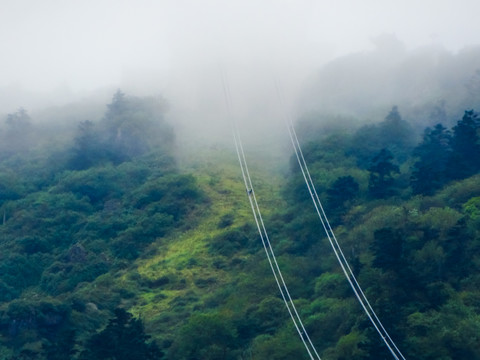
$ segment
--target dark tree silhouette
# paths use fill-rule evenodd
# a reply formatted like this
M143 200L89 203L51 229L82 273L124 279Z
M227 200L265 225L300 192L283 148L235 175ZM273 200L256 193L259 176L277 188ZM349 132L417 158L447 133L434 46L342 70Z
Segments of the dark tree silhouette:
M357 159L358 165L363 168L368 167L368 163L372 156L383 148L388 149L400 163L405 162L414 146L415 139L413 130L410 124L402 118L397 106L394 106L382 122L374 125L366 125L357 130L352 139L351 149L347 153L353 154Z
M401 233L397 230L390 228L382 228L374 231L374 241L371 247L374 255L373 266L383 269L397 272L401 263L403 241Z
M47 343L42 346L47 360L68 360L72 359L77 352L75 348L75 331L68 328L66 331L60 332L55 340Z
M451 140L452 153L449 161L448 170L448 177L452 179L462 179L470 176L480 171L480 120L477 115L473 110L466 111L463 117L453 129L453 134Z
M353 200L357 196L359 189L359 185L352 176L342 176L337 179L327 191L327 204L330 216L333 224L337 224L339 220L339 216L345 211L349 201Z
M143 154L155 147L161 147L165 150L169 150L173 140L173 131L164 121L163 115L165 110L165 102L161 99L151 97L147 98L140 98L131 96L127 96L119 90L114 95L111 103L107 106L107 110L101 123L103 140L109 151L109 155L112 161L118 163L122 162Z
M147 360L159 359L162 355L162 353L154 342L147 343L149 336L145 334L143 324L141 320L133 318L131 314L118 307L114 312L116 316L110 320L106 328L99 333L94 335L88 340L84 350L80 356L81 360Z
M173 343L168 356L169 359L180 359L184 360L203 359L222 360L235 358L231 351L234 346L236 339L236 333L233 328L232 324L227 321L223 316L216 314L194 314L189 320L187 324L182 327L176 342Z
M368 187L369 193L373 198L385 198L394 195L393 187L395 180L392 174L399 173L399 169L398 166L392 163L393 157L390 151L386 149L382 149L373 159L368 170L370 174Z
M106 155L105 149L100 142L100 139L95 129L94 123L87 120L80 123L78 127L78 134L74 140L74 146L72 150L72 157L70 160L70 167L76 170L83 170L95 165L105 159Z
M380 134L384 136L383 141L394 145L400 148L411 146L413 142L413 130L409 123L402 118L399 111L397 106L393 106L391 110L382 123L380 123Z
M411 179L411 185L414 194L431 195L438 189L442 187L446 180L446 169L449 158L451 154L450 142L451 136L449 131L441 124L437 124L433 129L427 128L424 133L423 140L413 151L413 155L418 157L418 161L414 163Z

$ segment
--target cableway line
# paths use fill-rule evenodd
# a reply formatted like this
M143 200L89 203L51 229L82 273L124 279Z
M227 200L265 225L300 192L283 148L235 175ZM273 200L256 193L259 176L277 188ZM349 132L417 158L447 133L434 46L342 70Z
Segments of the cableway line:
M246 191L257 228L263 246L271 269L283 300L288 312L300 338L311 360L321 359L305 328L292 299L282 274L268 236L256 197L253 185L248 168L244 150L237 124L235 119L232 115L231 104L231 98L227 78L221 67L222 84L229 119L230 118L235 147Z
M285 123L287 127L290 139L295 152L295 156L299 165L310 196L327 237L337 259L356 297L367 316L380 336L392 355L397 360L405 360L405 358L392 339L373 309L356 278L351 268L331 227L316 190L300 145L291 117L285 114ZM276 80L275 85L280 104L284 104L284 100L278 83Z

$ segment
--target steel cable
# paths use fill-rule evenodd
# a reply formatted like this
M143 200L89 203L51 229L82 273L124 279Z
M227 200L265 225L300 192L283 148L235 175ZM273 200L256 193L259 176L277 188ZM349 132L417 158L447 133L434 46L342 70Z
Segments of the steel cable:
M300 168L309 193L326 235L338 261L356 297L369 319L395 359L400 360L405 358L386 330L370 304L348 263L331 227L316 190L305 159L294 127L290 117L285 115L285 121L298 163ZM280 90L278 82L275 83L278 98L283 105L284 100Z

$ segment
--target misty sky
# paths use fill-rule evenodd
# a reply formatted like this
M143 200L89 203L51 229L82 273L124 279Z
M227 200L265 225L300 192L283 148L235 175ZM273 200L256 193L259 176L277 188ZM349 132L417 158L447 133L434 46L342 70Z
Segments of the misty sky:
M64 89L75 91L88 91L104 86L119 86L132 81L161 89L167 86L181 74L194 76L195 70L211 64L221 63L227 66L276 66L281 70L295 72L309 71L335 56L373 48L372 40L383 34L393 34L410 48L431 44L440 44L453 51L480 43L479 0L317 0L43 0L0 0L0 88L18 88L40 92Z

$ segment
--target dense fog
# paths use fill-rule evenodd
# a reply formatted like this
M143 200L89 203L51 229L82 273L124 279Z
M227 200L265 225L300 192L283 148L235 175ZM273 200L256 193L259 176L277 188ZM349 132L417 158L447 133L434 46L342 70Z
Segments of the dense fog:
M411 1L366 2L340 1L330 4L312 1L180 1L87 1L72 3L55 0L44 2L7 0L2 2L0 41L5 55L0 60L0 114L4 117L24 107L34 122L77 123L84 120L99 120L117 88L130 95L163 97L168 103L167 120L177 126L179 136L193 134L196 139L221 139L230 133L227 118L237 118L247 137L261 141L278 130L283 118L317 117L321 119L341 115L368 122L381 121L395 104L407 118L411 114L425 119L419 127L429 124L429 116L437 110L455 119L464 107L474 107L479 80L477 65L480 51L476 46L480 26L474 15L479 6L475 1L426 1L421 4ZM221 76L226 79L231 96L230 112L226 107Z
M396 359L480 359L480 55L479 0L362 0L317 1L313 0L82 0L0 0L0 329L0 360L185 359L304 359L310 353L305 336L318 359L387 359L389 349Z

